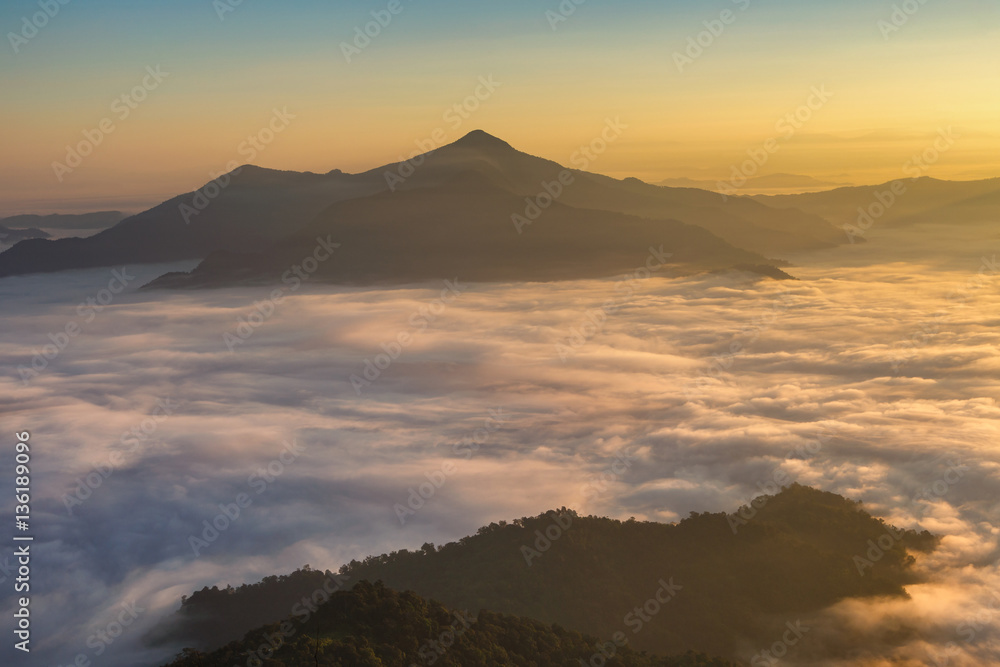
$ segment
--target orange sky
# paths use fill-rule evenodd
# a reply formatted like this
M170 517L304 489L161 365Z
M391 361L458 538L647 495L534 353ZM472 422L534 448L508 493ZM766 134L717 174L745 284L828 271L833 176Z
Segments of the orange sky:
M896 31L882 33L893 4L849 1L833 7L813 2L759 4L745 0L657 7L639 1L616 8L585 4L553 28L545 8L525 1L476 12L453 1L407 5L348 63L343 48L371 18L372 7L256 7L247 2L220 18L208 3L183 0L168 14L145 0L123 8L112 2L96 2L92 8L65 7L37 35L0 55L1 112L0 213L142 207L203 184L232 160L280 169L360 171L406 156L437 129L447 142L479 127L530 153L568 163L573 152L597 137L607 118L618 118L629 127L588 169L616 176L636 176L653 182L673 176L716 181L773 137L779 145L759 173L796 173L840 183L877 183L902 176L903 164L932 145L938 130L949 127L960 138L925 170L939 178L973 179L1000 175L1000 82L997 13L990 2L960 0L956 6L927 3ZM243 143L266 128L277 108L295 117L258 149ZM32 6L15 1L0 11L1 24L15 30ZM100 143L69 172L67 147ZM831 93L829 99L805 109L815 86ZM778 123L799 109L799 121ZM147 73L158 66L165 75L158 79Z

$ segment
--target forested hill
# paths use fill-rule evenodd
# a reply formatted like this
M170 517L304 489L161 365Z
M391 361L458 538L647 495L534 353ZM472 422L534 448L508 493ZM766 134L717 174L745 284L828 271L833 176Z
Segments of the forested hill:
M655 657L634 652L626 642L601 641L562 628L527 619L484 611L476 617L465 613L451 611L436 602L426 600L410 592L398 593L378 584L359 583L351 591L337 591L313 613L300 615L249 632L242 641L233 642L209 654L186 649L170 667L228 667L251 664L261 667L408 667L412 665L434 665L442 667L543 666L578 667L581 663L619 667L729 667L731 663L694 653L672 658Z
M903 586L914 581L912 552L934 549L936 538L928 533L900 532L862 510L859 504L836 495L793 484L774 496L763 496L735 513L693 513L677 525L582 516L565 509L481 528L476 535L439 547L427 543L418 551L401 551L349 563L340 569L347 582L380 581L393 590L410 590L455 609L488 610L537 619L606 639L623 630L634 648L670 655L695 650L732 657L740 646L769 646L785 623L847 597L906 595ZM296 599L316 588L326 574L306 571L229 591L205 589L186 599L171 625L158 630L157 639L203 647L234 639L253 627L285 617ZM647 620L640 621L645 603L655 597L665 584L676 593Z

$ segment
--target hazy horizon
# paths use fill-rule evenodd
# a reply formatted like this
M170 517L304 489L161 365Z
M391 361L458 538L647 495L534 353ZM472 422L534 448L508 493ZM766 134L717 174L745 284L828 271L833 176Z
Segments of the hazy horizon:
M53 199L22 200L12 199L0 201L0 218L22 215L77 214L115 210L134 216L184 192L179 190L155 195L141 195L123 196L110 194L102 197L80 198L67 200ZM901 173L886 181L858 182L844 182L845 174L834 175L841 181L827 182L801 174L790 174L786 172L762 170L748 178L747 184L738 188L738 195L802 194L824 192L841 188L879 186L893 180L904 180L912 177ZM676 172L685 176L640 179L652 185L664 185L668 187L690 187L718 192L718 186L727 182L732 175L705 169L680 169ZM249 162L239 164L237 168L252 166L283 171L323 174L339 171L349 174L361 174L376 168L391 166L392 162L365 165L353 172L334 166L316 171L292 168L277 168ZM943 178L927 173L920 176L953 182L973 182L1000 178L999 174L972 178ZM783 180L806 181L799 186L793 183L753 186L754 182L774 177ZM222 171L211 174L203 181L195 183L188 191L197 191L216 178L231 172ZM639 178L630 173L612 174L598 169L584 170L618 179ZM408 145L399 155L409 158L413 152ZM517 150L536 155L529 147L513 146ZM468 128L472 132L491 132L478 128ZM559 162L558 157L539 156ZM448 144L442 143L438 148Z

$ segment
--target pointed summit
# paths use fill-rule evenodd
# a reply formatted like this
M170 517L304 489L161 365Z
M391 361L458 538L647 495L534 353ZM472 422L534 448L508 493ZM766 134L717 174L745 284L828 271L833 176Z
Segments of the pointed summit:
M449 145L455 147L475 149L488 151L505 150L514 150L512 146L506 142L480 129L475 129Z

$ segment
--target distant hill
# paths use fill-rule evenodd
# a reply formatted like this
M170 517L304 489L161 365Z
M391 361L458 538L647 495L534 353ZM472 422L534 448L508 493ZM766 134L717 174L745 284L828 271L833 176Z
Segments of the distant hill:
M207 258L215 251L269 254L277 241L293 239L304 228L329 222L328 208L352 199L379 204L378 217L391 217L392 231L406 227L416 212L402 195L428 189L439 197L448 191L461 195L460 183L475 183L495 194L502 193L513 205L505 211L508 222L513 215L531 213L531 199L549 218L548 202L553 196L559 207L640 217L649 220L673 220L705 229L737 249L768 258L787 251L827 247L844 242L841 233L820 217L798 211L771 208L748 198L723 199L716 194L698 189L657 187L634 179L618 180L596 174L566 168L554 162L523 153L485 132L475 131L453 143L403 163L389 164L357 175L337 171L321 174L276 171L245 165L195 191L174 198L89 238L23 242L0 255L0 276L78 268ZM426 242L409 248L410 255L436 250ZM382 194L400 199L395 205L373 196ZM482 207L487 212L495 212L488 201ZM371 216L355 207L360 219ZM433 218L434 210L425 210L425 217ZM513 226L508 224L511 236L518 237ZM608 225L620 219L609 215ZM405 257L387 257L391 260L405 261Z
M0 224L0 245L11 245L26 239L38 238L41 239L47 238L51 235L40 229L36 228L14 229Z
M124 213L117 211L99 211L82 214L48 214L44 215L26 214L0 218L0 226L4 226L17 229L24 229L33 227L54 230L84 230L89 231L110 228L126 217Z
M761 267L754 271L764 276L775 268L762 256L734 247L702 228L672 220L654 220L613 212L575 208L559 202L550 204L533 222L526 216L520 232L511 221L512 212L524 209L524 199L492 184L484 175L466 172L443 184L343 201L328 207L310 223L264 253L239 257L229 252L212 255L189 274L171 274L154 281L149 287L205 287L252 281L277 281L288 269L313 253L318 239L329 239L341 244L333 259L320 263L312 279L343 283L394 283L458 277L469 281L538 281L597 278L632 272L638 267L653 266L661 277L736 267Z
M339 571L349 582L380 580L393 590L410 590L455 609L485 610L537 619L606 639L623 630L635 649L670 655L692 650L734 658L742 646L767 646L785 622L849 597L906 596L904 585L915 582L912 552L933 550L938 540L929 533L899 532L863 511L856 502L795 484L732 515L696 513L675 525L580 516L565 509L481 528L476 535L439 547L427 543L418 551L401 551L349 563ZM177 614L147 637L154 645L176 642L199 648L214 648L267 621L278 622L298 596L315 589L325 575L301 572L225 592L206 588L186 599ZM662 592L664 586L676 586L673 597L646 622L638 622L633 610ZM884 549L872 554L881 537ZM642 632L632 633L637 622Z
M25 241L0 254L0 276L128 264L152 263L204 258L215 250L228 249L238 252L260 251L306 222L346 191L357 192L351 177L335 172L325 175L267 170L246 165L235 173L223 177L203 188L215 198L193 192L176 197L146 211L125 219L109 229L87 238Z
M925 177L915 179L905 178L898 181L905 190L889 199L888 193L892 194L893 182L870 186L843 187L823 192L780 195L756 195L753 199L774 208L786 208L804 211L820 216L839 226L857 223L860 214L859 208L867 210L880 203L879 193L883 200L891 203L877 219L877 224L904 224L923 221L946 222L971 222L995 220L1000 212L1000 178L972 181L946 181Z
M824 181L805 175L781 173L775 173L747 179L746 183L738 189L738 193L745 194L772 193L787 191L813 191L824 190L847 185L843 183ZM725 182L725 179L709 180L698 180L687 178L669 178L655 184L668 187L692 187L715 191L720 189L720 181Z

